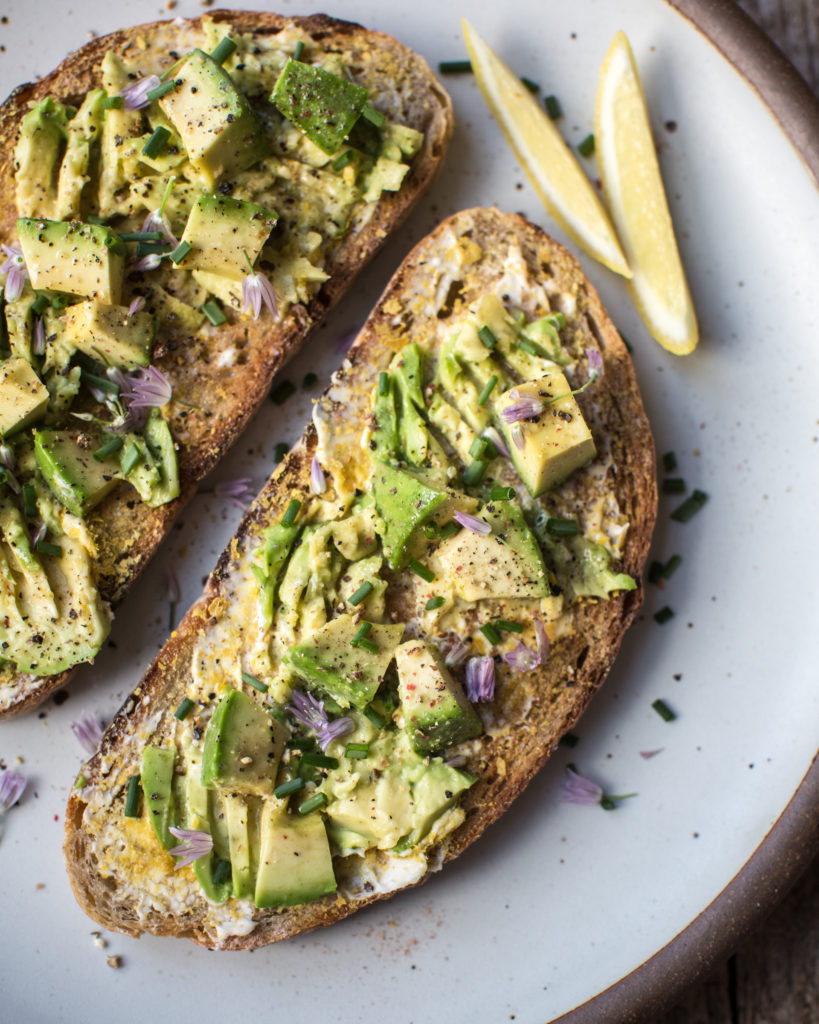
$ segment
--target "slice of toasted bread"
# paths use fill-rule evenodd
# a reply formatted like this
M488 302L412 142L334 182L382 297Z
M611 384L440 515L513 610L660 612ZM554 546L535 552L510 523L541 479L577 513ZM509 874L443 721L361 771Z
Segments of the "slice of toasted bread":
M237 33L254 33L268 40L284 31L295 32L330 54L341 54L358 81L369 88L374 102L395 122L423 132L424 141L399 192L384 192L375 204L360 204L344 237L328 244L325 269L329 279L313 290L308 302L292 304L276 323L265 312L256 322L230 311L227 323L215 329L206 323L193 338L181 332L162 332L154 363L168 376L180 401L170 405L169 423L178 446L181 497L154 510L141 503L130 486L121 487L94 510L87 521L97 550L97 577L101 597L115 609L155 552L201 478L209 472L239 436L267 392L272 378L348 288L356 275L399 224L439 171L452 130L451 102L424 60L389 36L322 15L288 18L265 12L215 11L199 19L159 22L122 30L89 42L43 79L18 87L0 110L0 240L11 243L15 230L14 156L20 121L31 105L50 95L74 105L99 81L99 64L109 49L138 67L141 73L161 72L173 62L172 54L183 54L202 42L205 18ZM41 678L0 669L0 718L18 715L34 708L65 681L72 671Z
M192 607L113 722L68 802L64 851L71 884L82 907L104 927L132 934L146 932L184 937L212 948L254 948L329 924L400 889L420 882L460 853L510 806L583 712L610 669L623 636L642 602L640 578L649 547L657 501L653 442L628 352L575 259L542 231L519 216L475 208L449 218L415 248L399 268L316 409L315 421L263 489L209 578L204 594ZM552 625L549 657L532 671L517 671L500 663L494 701L480 706L487 732L459 748L477 781L462 797L463 814L450 832L432 833L422 851L404 858L387 850L334 859L338 892L282 911L260 910L247 902L230 900L220 908L205 900L190 869L174 871L172 859L161 850L144 819L123 818L125 790L147 744L166 744L177 726L172 713L185 696L205 702L225 680L195 679L192 669L194 649L236 627L237 586L265 526L278 521L295 496L307 515L319 500L311 488L311 464L317 451L327 472L329 500L367 482L370 460L361 453L379 375L401 347L415 340L432 352L453 320L487 291L533 318L561 308L566 318L562 342L579 368L591 348L601 353L605 374L578 398L597 445L598 457L539 502L551 515L575 515L589 531L601 506L617 523L617 567L638 581L635 589L615 591L606 599L575 599ZM412 618L405 587L387 585L387 615L402 622ZM470 633L481 620L475 608L466 612ZM424 636L424 623L416 606L415 631ZM237 672L230 685L242 688Z

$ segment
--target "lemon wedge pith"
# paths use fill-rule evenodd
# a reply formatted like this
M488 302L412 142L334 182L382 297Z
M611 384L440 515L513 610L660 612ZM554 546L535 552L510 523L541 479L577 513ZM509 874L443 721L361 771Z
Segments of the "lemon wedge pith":
M607 214L591 183L552 121L523 83L489 47L466 20L461 19L462 29L476 79L487 103L528 177L550 214L579 246L614 272L630 278L631 272Z
M606 201L633 275L628 286L650 333L667 350L680 355L692 352L698 341L697 321L679 253L661 176L640 78L628 40L623 32L617 32L601 67L595 113L595 135L599 169Z

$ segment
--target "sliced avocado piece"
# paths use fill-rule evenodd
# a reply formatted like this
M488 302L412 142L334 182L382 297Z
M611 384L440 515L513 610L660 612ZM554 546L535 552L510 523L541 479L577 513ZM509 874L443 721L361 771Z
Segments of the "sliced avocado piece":
M17 220L18 237L33 288L55 290L97 299L103 303L114 305L119 304L124 272L124 244L114 232L104 225L29 218L21 218Z
M407 848L415 845L425 837L441 814L456 802L460 794L470 788L477 777L434 759L414 784L412 789L414 805L413 816L417 823L413 829L403 841L402 845Z
M149 496L144 499L149 506L154 507L164 504L178 497L180 492L178 462L174 442L169 426L158 409L152 409L143 430L143 437L150 450L155 463L160 468L160 481Z
M63 104L48 95L22 118L14 160L17 209L21 215L33 217L54 217L57 206L57 193L58 171L67 135L66 128L69 112Z
M187 828L206 832L212 836L215 830L210 806L212 793L201 782L201 759L194 747L186 753L185 798L185 819ZM223 903L232 894L232 887L226 880L221 883L214 882L214 872L218 859L215 848L207 855L196 860L193 864L194 873L208 899L216 903Z
M553 313L525 325L521 329L521 336L530 341L542 351L546 359L563 366L567 365L572 362L572 357L562 346L556 320L557 314ZM539 373L530 377L542 375Z
M398 414L396 406L395 385L392 375L385 371L379 378L379 384L376 389L373 405L371 433L369 446L375 460L382 462L398 458L401 453L401 444L398 427Z
M260 588L260 598L262 614L266 623L271 624L278 580L295 541L301 530L301 526L296 524L288 525L276 522L262 532L262 546L257 550L254 563L251 567Z
M125 306L106 305L98 301L91 300L70 305L65 311L64 317L65 327L63 341L105 365L130 370L149 365L156 332L156 322L152 314L144 310L133 313Z
M30 425L40 419L45 413L48 406L49 393L27 360L20 357L13 357L0 362L0 435L5 437Z
M351 645L360 625L348 614L342 614L311 634L309 639L289 650L285 660L295 673L306 681L309 687L327 694L345 709L351 705L363 710L372 700L386 673L405 628L404 624L386 625L372 624L366 639L378 648L375 652Z
M81 369L78 365L66 370L52 370L45 373L44 382L49 394L49 405L44 424L55 425L65 421L65 417L74 399L79 391L81 383Z
M539 533L561 590L569 599L587 597L607 598L611 593L620 590L633 590L638 585L629 574L615 572L612 566L612 556L603 546L585 537L577 536L558 539L542 530Z
M177 821L172 790L175 754L173 749L165 747L146 746L143 751L141 766L141 785L143 790L148 819L158 840L167 851L178 844L168 829Z
M4 319L10 355L21 357L33 365L37 362L32 350L34 314L32 308L36 295L27 281L21 294L16 300L4 302Z
M281 72L270 99L283 115L287 118L324 152L330 154L337 152L359 118L368 100L368 90L330 71L291 59L287 61Z
M288 733L286 729L255 701L241 691L231 689L221 700L214 711L205 733L202 767L202 784L207 787L219 786L233 792L259 795L272 793L276 783L276 775Z
M542 553L516 502L512 501L499 501L488 504L477 516L491 527L491 532L485 535L464 529L440 544L437 554L458 596L470 602L486 598L540 598L549 596L550 590Z
M435 754L447 747L481 735L483 731L482 722L466 697L460 684L452 677L438 652L423 641L414 639L399 646L395 652L399 681L399 696L404 713L405 727L413 747L422 756Z
M384 463L377 463L374 468L372 486L376 508L384 523L383 545L390 569L403 569L410 557L408 545L415 529L426 521L449 498L445 492L431 489L409 474Z
M253 842L251 832L252 828L251 811L248 798L245 794L235 793L223 793L223 800L228 833L233 893L236 898L253 898L255 888L254 881L255 875L252 852Z
M396 356L391 365L399 411L398 418L398 427L401 450L404 458L412 465L421 466L426 462L431 447L429 434L421 410L426 409L423 394L423 365L421 352L416 344L406 345Z
M326 828L321 815L317 812L303 815L287 814L285 802L265 801L261 813L260 830L261 838L258 869L256 879L254 902L259 908L286 907L310 902L335 891L337 887Z
M122 190L129 185L135 175L140 146L138 141L144 132L144 115L142 109L129 109L124 104L119 107L109 106L104 113L99 164L98 211L100 217L106 219L117 216L122 209ZM112 97L134 83L138 75L126 65L111 49L105 53L100 66L102 88Z
M248 168L267 154L267 145L260 124L244 96L239 93L228 73L206 53L196 48L173 73L176 86L158 101L161 109L174 126L182 141L191 164L211 189L226 173L234 173Z
M558 485L576 470L589 462L597 454L594 441L577 402L563 373L556 368L540 379L520 384L502 394L494 404L516 470L532 496L536 497ZM502 411L526 399L541 403L543 411L537 417L508 424L503 420Z
M220 196L199 196L193 204L181 241L190 243L191 249L178 265L180 269L202 271L239 281L249 273L249 265L254 264L277 221L277 215L270 210L257 204Z
M76 515L82 518L115 488L122 477L118 459L114 456L110 456L99 462L94 456L94 452L100 448L102 443L97 437L85 434L77 430L60 430L42 429L34 432L34 449L37 465L50 489L63 505Z
M80 219L81 214L81 204L83 189L90 179L92 150L101 138L104 112L102 102L106 94L101 88L89 91L74 117L68 122L66 150L60 168L54 218L58 220Z
M477 436L456 409L435 392L431 397L428 408L428 413L431 423L438 429L455 451L462 462L468 466L472 459L470 449Z
M479 434L490 425L490 414L487 408L479 403L480 394L479 390L466 373L458 355L458 333L454 333L440 346L437 368L437 377L442 388L453 405L460 413L475 433Z

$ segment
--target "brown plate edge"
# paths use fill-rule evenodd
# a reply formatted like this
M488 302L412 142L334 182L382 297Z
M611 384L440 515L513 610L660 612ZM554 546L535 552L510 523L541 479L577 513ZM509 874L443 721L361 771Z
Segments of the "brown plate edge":
M635 1024L646 1024L673 1007L685 990L733 953L740 941L770 913L807 870L819 849L819 757L818 753L787 806L744 866L711 903L685 929L648 960L610 987L579 1007L553 1020L552 1024L598 1024L601 1020ZM731 0L664 0L702 33L751 85L779 124L819 187L819 101L805 80L764 32Z

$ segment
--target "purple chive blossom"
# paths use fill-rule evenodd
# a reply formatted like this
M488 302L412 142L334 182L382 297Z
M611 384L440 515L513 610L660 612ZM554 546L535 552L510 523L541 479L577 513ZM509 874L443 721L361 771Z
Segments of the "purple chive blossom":
M154 75L150 75L133 83L120 91L119 95L122 97L125 109L132 110L140 109L148 106L150 102L147 96L148 93L159 86L160 80L158 76Z
M46 523L40 522L32 535L31 540L32 545L35 545L44 539L47 532Z
M0 774L0 816L17 802L21 796L26 786L26 781L25 777L9 769L5 769Z
M96 750L102 737L102 730L97 720L91 715L84 711L80 716L79 720L70 723L71 728L75 736L88 755L92 755Z
M510 453L506 445L502 439L499 433L495 428L490 426L483 431L482 436L490 440L501 456L505 458L510 458Z
M325 752L330 742L350 733L355 727L352 718L344 716L328 722L327 726L317 731L317 737L319 744L323 751Z
M449 647L449 649L445 656L445 664L449 667L453 667L461 664L464 660L469 651L469 645L460 637L456 636Z
M162 213L160 208L149 213L145 219L141 228L142 232L147 233L161 232L164 240L168 243L174 246L178 245L178 239L174 236L169 219L164 213Z
M45 353L45 348L46 338L44 321L42 317L35 317L32 335L32 355L41 356Z
M359 332L360 327L354 327L338 336L332 343L334 350L340 354L346 352Z
M516 670L523 671L529 671L540 665L540 656L538 652L531 650L520 641L513 650L502 655L504 661L511 667Z
M495 668L494 659L490 656L476 656L468 660L466 664L466 693L469 700L473 702L484 702L492 700L494 696L495 678Z
M177 577L173 569L169 568L166 573L166 596L169 603L173 605L177 604L180 599L180 589Z
M317 456L314 456L311 465L311 486L314 493L318 495L322 494L326 489L326 477L321 465Z
M255 495L255 489L253 485L253 479L249 477L240 477L217 483L213 489L214 495L229 501L242 510L246 509Z
M142 296L136 296L129 305L128 316L133 316L144 308L145 304L145 298Z
M287 705L287 709L300 723L316 732L320 747L325 750L331 741L353 730L354 724L351 718L345 716L330 722L324 708L323 701L319 701L310 694L306 694L294 689L291 694L291 702Z
M550 644L549 638L544 625L540 619L535 616L534 625L539 663L544 664L547 660Z
M486 536L491 533L491 525L483 520L457 509L453 514L453 519L463 527L474 533Z
M242 279L242 290L243 304L240 312L252 311L255 320L259 318L263 302L274 318L278 319L279 314L276 294L272 285L263 274L252 272Z
M599 804L605 793L599 785L583 777L571 768L567 766L564 781L561 785L561 799L566 802L582 805L589 805Z
M600 350L588 348L586 353L588 364L589 380L592 381L604 375L604 367L602 355Z
M640 751L639 753L641 757L646 760L650 759L659 754L665 749L663 748L657 748L659 749Z
M140 409L164 406L172 399L172 388L171 384L162 372L155 366L151 365L125 378L121 393L124 401L129 409Z
M519 423L517 423L511 426L510 435L513 443L518 450L523 450L525 443L525 441L522 429Z
M544 407L543 402L538 399L525 397L516 401L512 404L501 410L500 415L506 424L512 424L524 420L529 420L534 419L542 414Z
M145 272L152 271L158 268L161 262L161 255L154 253L150 253L137 261L131 268L132 272L140 273Z
M169 850L170 855L181 858L175 865L175 870L182 868L198 860L211 852L213 845L212 837L208 833L198 830L170 827L169 831L176 839L180 840L180 844Z
M16 245L10 247L2 243L1 248L7 257L0 267L0 272L6 274L4 293L5 299L10 302L17 300L21 295L29 275L23 259L22 249Z

